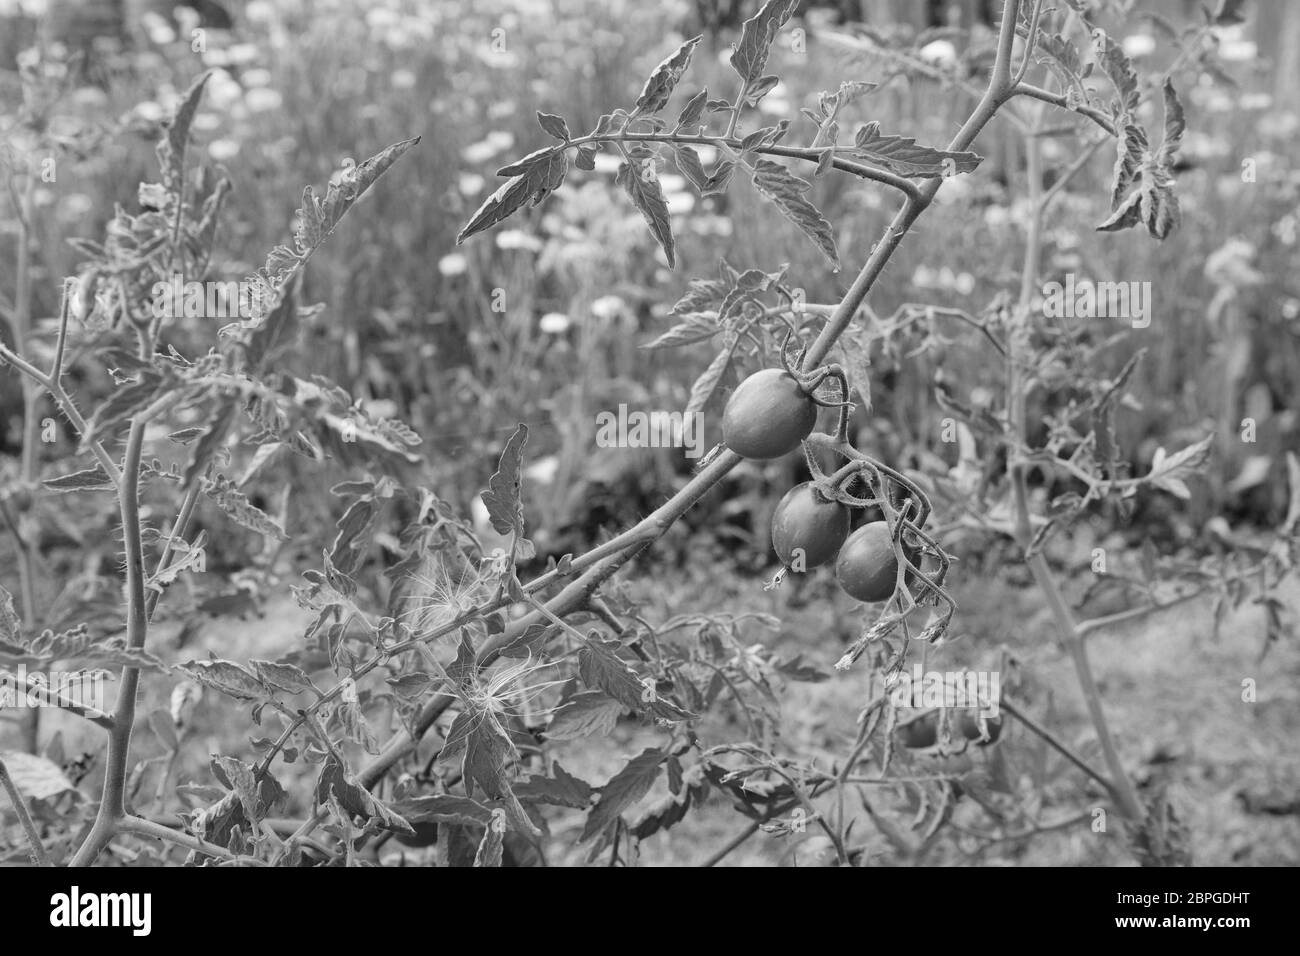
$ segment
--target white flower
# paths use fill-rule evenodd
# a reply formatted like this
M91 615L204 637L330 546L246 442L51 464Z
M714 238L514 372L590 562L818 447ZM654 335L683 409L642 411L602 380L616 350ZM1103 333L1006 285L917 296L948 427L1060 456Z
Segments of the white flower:
M571 323L570 319L567 315L557 312L551 312L543 315L540 321L540 328L543 333L555 335L562 334L567 331Z
M1144 32L1123 37L1122 46L1123 52L1129 57L1134 59L1149 55L1155 50L1156 44L1153 36Z
M468 265L466 257L462 253L455 252L442 256L438 263L438 269L441 275L448 277L464 274L467 270Z
M250 112L267 112L279 109L282 104L282 96L278 91L268 88L261 87L248 90L245 95L245 102Z
M483 177L477 174L471 173L462 173L458 178L458 188L463 195L470 197L478 196L484 188L485 181Z
M417 80L415 73L408 69L398 69L391 74L390 81L394 89L409 89L414 87Z
M212 141L208 146L208 153L215 162L225 162L233 159L240 151L240 145L238 141L231 139L223 138Z
M133 112L144 121L153 123L160 122L168 115L160 104L152 101L144 101L135 106Z
M955 46L951 41L939 39L933 41L925 46L919 51L921 57L925 62L945 66L955 65L957 59L957 51Z
M496 238L497 247L504 250L524 250L536 252L542 248L542 241L535 236L518 229L512 229L499 232Z
M593 316L600 319L607 320L614 318L626 312L627 306L625 302L619 295L605 295L591 302L590 310Z

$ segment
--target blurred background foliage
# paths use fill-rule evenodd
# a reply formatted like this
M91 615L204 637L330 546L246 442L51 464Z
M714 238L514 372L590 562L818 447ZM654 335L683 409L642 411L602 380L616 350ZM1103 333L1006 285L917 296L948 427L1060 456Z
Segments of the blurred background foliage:
M215 71L196 128L209 161L226 169L235 185L209 278L240 278L286 233L301 186L339 176L347 164L409 134L424 138L387 189L375 191L317 257L300 292L303 302L325 302L288 360L292 373L331 375L381 414L403 414L426 439L428 480L466 507L515 421L533 428L531 503L542 536L626 520L686 470L672 452L597 455L591 422L602 408L681 408L710 351L642 353L690 275L712 275L719 259L772 270L784 262L810 301L834 301L845 286L786 222L740 194L700 200L670 167L663 175L684 264L670 273L603 162L508 227L455 247L457 229L492 187L492 170L544 143L533 111L562 112L573 128L590 128L603 111L631 101L648 70L685 37L702 30L712 54L697 58L698 81L726 91L725 55L743 4L565 0L497 0L469 5L422 0L327 0L178 5L136 0L6 0L0 4L0 77L9 162L27 154L18 127L17 57L32 42L81 58L67 93L51 110L50 128L67 147L56 180L36 190L36 315L54 314L60 276L75 272L79 254L65 240L95 234L153 169L152 135L174 98L201 70ZM1279 451L1300 445L1294 369L1300 364L1300 290L1294 277L1300 173L1290 167L1300 126L1285 80L1296 72L1300 10L1265 4L1258 17L1221 35L1221 70L1186 92L1190 128L1178 187L1187 221L1169 242L1095 234L1089 226L1104 217L1106 160L1057 211L1048 239L1043 278L1077 275L1153 281L1153 324L1130 339L1149 350L1135 404L1122 419L1124 454L1140 471L1161 444L1176 448L1212 427L1229 438L1248 414L1259 423L1258 443L1220 442L1214 469L1189 510L1151 516L1170 538L1189 544L1212 515L1267 525L1285 513L1285 470ZM988 158L976 175L953 180L871 298L879 316L910 300L980 310L1014 281L1022 250L1022 166L1013 134L999 123L976 146ZM975 331L921 324L886 354L875 356L876 410L861 422L861 438L906 468L957 463L939 437L935 382L976 406L1001 385L995 364L981 361ZM773 117L792 115L842 78L881 80L890 64L845 60L817 34L865 23L892 36L931 30L923 51L940 73L957 51L944 25L986 26L988 3L837 3L805 9L806 51L779 42L772 63L784 81L759 107ZM951 83L898 77L849 116L937 144L951 136L971 98ZM826 176L813 198L834 224L852 274L895 202L870 184ZM1134 18L1124 46L1146 72L1164 66L1159 21ZM16 450L16 379L4 377L0 448ZM1197 11L1174 0L1140 6L1178 23ZM1051 139L1047 170L1071 160L1069 141ZM0 261L13 262L13 220L5 219Z
M678 238L678 271L670 271L603 160L535 208L457 248L454 235L493 186L493 170L545 143L534 111L562 113L575 131L634 98L653 65L698 31L706 34L687 85L731 94L727 47L752 5L732 0L292 0L175 4L143 0L0 0L0 166L24 170L44 155L20 120L36 111L59 146L56 182L36 184L32 199L34 315L55 315L61 281L81 260L68 239L100 236L117 203L135 209L138 183L156 179L153 141L176 97L205 69L214 72L194 127L199 151L234 182L207 279L241 279L287 234L304 184L320 185L387 144L419 134L423 141L354 211L311 263L298 299L322 304L284 359L286 372L331 376L378 415L404 418L424 437L423 464L410 476L469 514L516 422L531 426L524 490L530 530L543 554L575 551L650 511L690 476L681 451L596 448L595 413L619 407L681 410L712 349L644 352L690 277L715 275L719 261L787 273L811 302L836 302L895 207L892 194L842 176L818 179L813 198L834 225L846 272L836 276L796 231L737 182L729 196L701 200L671 167L661 173ZM1213 551L1224 523L1245 535L1278 524L1288 505L1284 453L1299 447L1300 283L1295 268L1300 227L1300 113L1300 4L1255 4L1246 24L1219 31L1219 64L1181 92L1189 117L1178 187L1184 225L1163 244L1135 231L1101 236L1111 163L1100 156L1053 213L1043 273L1153 282L1154 320L1113 353L1115 372L1137 347L1149 353L1120 424L1123 456L1142 474L1160 445L1175 450L1214 430L1217 453L1189 503L1151 495L1129 516L1107 512L1052 542L1052 557L1075 574L1074 598L1096 543L1117 544L1116 575L1150 558L1124 546L1155 540L1162 556ZM988 2L841 2L805 4L806 50L778 41L771 64L784 81L760 104L769 121L796 113L843 79L890 80L846 118L945 144L973 102L946 71L961 53L946 26L986 27ZM769 511L801 466L783 462L742 465L647 556L655 575L623 581L661 619L687 607L780 613L781 632L744 635L802 651L828 666L861 621L828 580L809 577L767 594L755 582L774 568L766 537ZM998 120L975 146L987 160L975 174L949 181L870 297L877 317L913 301L980 311L1017 284L1023 255L1024 169L1015 132ZM1000 407L1001 371L970 328L919 320L872 355L874 410L855 419L858 444L898 467L935 475L964 467L941 436L936 384L972 407ZM1294 730L1294 717L1206 726L1193 737L1204 769L1184 800L1205 861L1296 861L1295 825L1266 816L1248 826L1230 815L1225 781L1287 789L1295 763L1261 770ZM954 576L963 630L986 642L956 645L949 662L970 664L996 644L1036 664L1034 699L1067 724L1071 706L1052 703L1063 672L1043 636L1049 626L1008 546L982 535L963 540L957 525L943 543L963 559ZM1217 692L1210 669L1188 672L1187 641L1205 651L1208 623L1190 613L1135 652L1098 643L1103 679L1119 698L1116 726L1133 728L1125 748L1153 766L1169 763L1169 742L1188 728L1187 703ZM863 699L853 677L791 689L786 744L833 759ZM329 475L290 461L278 473L298 540L278 563L289 579L328 541L339 505L325 490L352 471L338 463ZM861 26L919 42L936 78L892 77L889 62L847 61L819 35ZM274 606L262 627L210 636L226 657L271 656L293 646L300 619ZM21 443L19 380L0 374L0 480L9 481ZM0 193L0 321L13 314L17 196ZM1145 74L1168 65L1160 20L1129 16L1123 46ZM57 102L24 103L16 69L37 45L42 69L68 80ZM731 832L723 809L665 848L664 860L690 859ZM230 570L268 562L243 535L221 535L212 561ZM87 363L70 369L82 407L93 408L107 392L107 379ZM564 762L594 779L609 771L609 755L575 746ZM1106 863L1110 851L1080 833L1063 839L1069 860ZM1195 2L1152 0L1139 5L1178 25L1200 16ZM215 710L196 720L214 753L238 736ZM1206 653L1231 669L1257 648L1245 632ZM1048 176L1072 159L1070 140L1046 140ZM106 619L118 613L108 557L100 570ZM176 330L197 351L214 341L216 325ZM1069 398L1068 380L1030 410L1044 417ZM91 520L92 507L63 496L62 521ZM1243 417L1259 423L1256 443L1237 440ZM718 408L705 419L707 443L718 440ZM0 575L11 578L12 556L0 551ZM49 339L55 320L45 317L35 331Z

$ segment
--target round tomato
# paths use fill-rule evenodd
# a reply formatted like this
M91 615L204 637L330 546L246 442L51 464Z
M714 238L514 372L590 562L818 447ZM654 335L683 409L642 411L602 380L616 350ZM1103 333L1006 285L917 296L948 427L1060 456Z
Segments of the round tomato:
M884 601L892 596L897 578L898 567L888 526L884 520L866 524L851 534L839 552L835 567L835 576L841 588L857 600L870 603ZM908 555L915 564L915 549L907 548Z
M843 504L827 499L812 482L805 482L790 489L778 504L772 518L771 537L774 550L783 564L792 570L802 572L824 564L835 556L849 534L850 526L849 509Z
M790 374L780 369L763 369L749 376L732 393L724 410L722 426L723 441L726 446L744 458L761 460L778 458L796 449L815 427L818 411L816 403Z

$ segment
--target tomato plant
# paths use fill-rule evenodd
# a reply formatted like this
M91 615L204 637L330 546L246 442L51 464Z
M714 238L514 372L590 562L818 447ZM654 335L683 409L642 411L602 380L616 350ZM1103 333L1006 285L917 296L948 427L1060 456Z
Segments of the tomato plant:
M292 375L278 364L317 311L298 302L309 261L361 199L420 142L404 138L302 197L292 235L250 275L252 313L213 331L150 307L158 277L206 278L230 181L217 168L196 173L188 147L207 77L189 87L162 129L157 182L143 184L137 213L119 207L101 242L87 242L43 342L33 333L26 211L22 220L15 347L0 344L0 362L23 378L24 433L40 431L39 403L52 401L78 442L62 459L26 453L3 513L16 544L19 601L0 587L0 653L5 661L117 668L120 688L112 709L82 706L26 683L106 736L97 803L78 806L53 840L41 834L22 793L13 798L34 857L88 866L126 837L225 865L349 864L393 841L441 865L498 866L513 860L636 863L642 843L719 801L746 817L745 829L704 861L711 866L758 832L787 837L814 818L841 866L866 859L850 804L877 821L871 787L887 783L919 797L913 816L924 837L885 835L902 858L922 859L974 783L956 779L982 759L1003 759L1002 721L956 715L957 744L985 745L924 779L893 775L896 751L947 745L937 716L903 721L887 694L906 662L942 653L961 625L949 584L953 532L1002 543L1037 585L1081 689L1097 750L1083 756L1017 703L1004 710L1072 773L1082 774L1079 792L1115 811L1134 857L1146 863L1184 862L1186 849L1163 794L1142 793L1111 732L1084 638L1118 618L1077 619L1046 550L1058 534L1102 505L1123 509L1137 493L1189 494L1186 482L1209 453L1208 437L1156 457L1144 475L1128 474L1116 451L1116 419L1142 358L1136 351L1112 373L1095 370L1040 423L1031 422L1030 397L1063 391L1064 369L1102 362L1111 344L1048 322L1035 303L1047 227L1065 188L1105 147L1115 151L1103 233L1139 227L1161 240L1179 224L1175 166L1186 123L1174 80L1205 65L1214 18L1180 38L1176 71L1147 80L1084 4L1004 0L995 36L972 40L962 67L939 75L972 104L947 145L931 147L869 119L844 136L855 107L870 107L876 84L846 80L794 115L768 121L779 78L768 70L775 42L796 11L795 0L768 0L743 24L730 56L730 96L685 83L701 37L689 38L654 68L632 105L602 113L585 133L554 113L536 113L544 144L497 170L503 181L466 219L458 243L501 225L606 161L670 270L679 251L660 173L670 163L705 201L746 180L765 214L784 218L835 278L833 302L809 302L791 269L721 266L716 277L692 279L652 351L709 344L683 413L704 416L716 445L671 495L643 518L582 554L544 553L525 505L527 422L511 431L479 498L487 519L479 529L424 483L417 432L324 377ZM800 449L811 478L784 493L769 529L777 558L797 571L835 562L834 579L860 606L837 664L863 698L847 753L791 754L773 712L786 684L831 676L754 638L781 625L767 612L685 608L657 616L615 582L744 462L766 463ZM981 174L977 140L996 120L1023 148L1028 189L1019 293L1003 290L984 311L907 304L878 317L867 298L941 188ZM203 594L209 525L253 541L252 589L279 585L285 543L296 534L312 558L292 596L311 620L293 648L276 658L182 660L156 635L168 612L192 619L231 593ZM959 466L945 474L924 456L881 452L858 436L871 424L871 349L909 373L906 337L948 321L975 329L997 386L969 399L937 382L938 400L961 438ZM111 601L71 596L55 617L35 595L46 529L59 526L53 495L97 502L93 538L123 557ZM249 708L251 752L214 754L202 785L170 786L178 757L192 743L184 712L201 693ZM1271 588L1291 569L1298 514L1255 561L1167 569L1166 577L1229 601L1242 601L1249 580ZM842 254L813 186L837 176L898 201L878 237ZM261 482L285 456L349 470L328 492L335 525L325 537L289 521L300 481ZM566 742L608 738L630 720L649 744L610 770L572 771L556 756ZM935 71L913 42L845 37L919 77ZM1029 827L1039 803L1010 774L988 840L1015 814ZM107 397L82 414L68 366L107 382ZM137 715L142 680L176 681L169 707ZM1044 142L1071 140L1077 155L1045 176ZM1164 608L1155 572L1125 621ZM164 824L136 801L148 791L180 821ZM820 407L837 410L830 430L816 431ZM633 820L630 813L653 792L659 802ZM31 135L44 135L47 116L30 116ZM855 511L872 518L850 535ZM164 752L140 757L144 739Z

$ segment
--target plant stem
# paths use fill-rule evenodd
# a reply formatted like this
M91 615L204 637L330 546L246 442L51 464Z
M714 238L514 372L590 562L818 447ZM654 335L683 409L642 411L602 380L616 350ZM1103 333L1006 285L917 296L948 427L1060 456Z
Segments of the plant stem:
M72 866L90 865L111 839L125 815L124 792L140 672L137 667L125 666L121 673L119 692L108 743L106 767L100 805L90 833L73 858ZM146 605L144 560L139 509L139 488L140 466L146 423L135 419L130 426L119 493L126 566L127 644L130 649L143 649L146 643L149 616ZM152 352L152 345L147 335L142 335L140 351L145 358Z
M0 786L6 793L30 844L30 854L33 861L38 866L47 867L52 865L33 822L25 800L13 781L4 761L0 758Z

